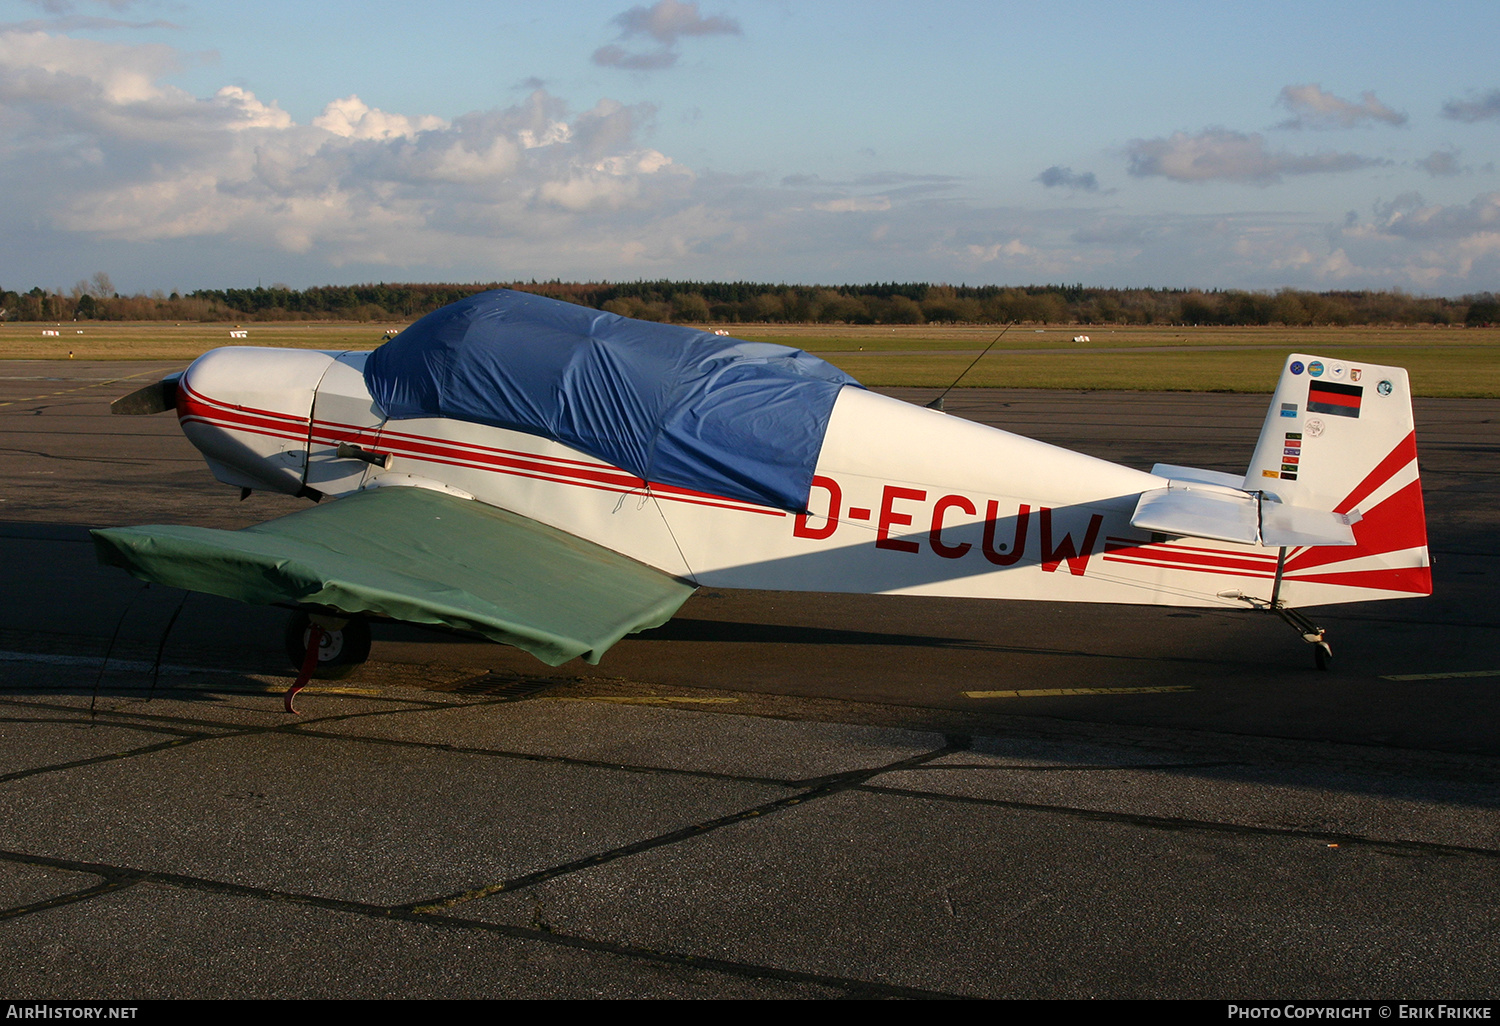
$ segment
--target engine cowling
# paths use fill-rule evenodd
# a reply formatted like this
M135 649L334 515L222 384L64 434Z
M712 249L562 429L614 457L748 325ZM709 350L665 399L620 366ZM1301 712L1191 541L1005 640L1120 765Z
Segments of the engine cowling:
M176 392L177 411L184 434L203 455L218 481L244 488L267 489L293 494L302 492L306 475L313 403L318 386L337 354L320 351L241 347L211 349L192 363L179 381Z

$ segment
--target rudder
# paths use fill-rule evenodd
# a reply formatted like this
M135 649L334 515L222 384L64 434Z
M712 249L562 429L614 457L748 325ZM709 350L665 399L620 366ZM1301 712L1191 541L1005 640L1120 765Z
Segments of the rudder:
M1295 354L1287 358L1243 486L1248 491L1260 491L1288 506L1346 514L1354 521L1355 546L1299 546L1288 551L1284 569L1285 598L1300 605L1431 593L1431 579L1409 383L1405 369Z

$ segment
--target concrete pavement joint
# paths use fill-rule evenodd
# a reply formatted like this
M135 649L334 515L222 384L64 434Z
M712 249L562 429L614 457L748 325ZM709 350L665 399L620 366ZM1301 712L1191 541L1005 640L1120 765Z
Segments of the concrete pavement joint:
M1030 765L992 763L949 763L911 767L914 772L932 772L948 770L977 770L1035 772L1045 773L1062 772L1099 772L1136 771L1152 772L1230 768L1249 768L1252 764L1240 761L1202 761L1198 762L1118 764L1120 763L1078 764L1065 766L1048 764Z
M136 877L120 877L106 880L94 886L27 905L0 910L0 920L11 919L55 908L86 901L104 894L112 893L132 887L140 880Z
M661 766L631 765L615 761L461 746L447 743L340 733L314 729L304 723L290 723L259 727L247 727L183 718L182 722L202 727L218 727L217 733L198 733L179 728L182 738L171 742L22 771L0 777L0 782L41 773L66 770L152 752L191 742L247 737L259 734L284 734L321 740L433 751L490 758L612 770L631 773L688 776L700 779L790 787L809 787L809 782ZM159 720L174 721L175 717L107 711L98 713L95 718L141 718L153 721L151 725L111 722L111 726L171 732L171 728L155 725ZM18 717L10 718L15 722L47 722L88 724L92 721L85 715L76 719L56 718L28 720ZM373 712L327 717L315 722L331 722L371 715L392 715L391 709ZM428 711L424 708L396 711L402 713ZM448 705L433 705L435 709L452 708ZM70 707L46 706L73 711Z
M0 914L0 919L78 903L145 882L187 890L301 905L378 919L406 921L451 930L474 931L702 971L722 973L755 980L768 980L826 987L853 997L893 997L955 1000L961 995L715 958L667 952L634 945L603 941L541 928L531 928L414 911L406 907L393 907L230 883L191 876L0 850L0 860L18 864L103 876L104 884Z
M977 805L1074 817L1093 821L1122 823L1162 830L1196 830L1205 832L1314 840L1325 843L1346 844L1443 856L1461 856L1500 859L1500 849L1400 839L1381 838L1347 833L1266 826L1102 810L963 795L956 795L878 785L860 785L856 789L868 793L935 801Z
M147 466L151 465L151 461L125 458L112 458L69 456L36 450L8 447L0 447L0 454L14 454L35 456L43 459L91 463L102 463L112 465L124 465Z
M238 733L216 734L202 734L178 737L154 744L128 750L103 754L51 765L34 767L0 775L0 784L49 773L60 772L105 763L129 759L144 755L153 754L194 743L228 737L245 736L259 731L243 731ZM8 718L0 722L68 722L60 720L37 720L31 721ZM117 725L130 729L129 725Z
M881 774L901 771L967 748L968 740L956 743L951 742L942 748L912 756L884 766L829 775L803 782L804 789L797 794L768 802L702 823L692 825L495 884L411 904L405 907L417 914L435 913L470 901L504 892L510 893L563 876L647 851L704 835L722 828L767 815L856 788L864 781Z
M804 786L798 781L666 766L634 765L608 760L585 759L580 757L462 746L439 742L424 742L407 739L366 736L302 729L289 729L285 732L321 739L403 748L409 748L509 760L612 770L626 773L687 776L699 779L793 787Z

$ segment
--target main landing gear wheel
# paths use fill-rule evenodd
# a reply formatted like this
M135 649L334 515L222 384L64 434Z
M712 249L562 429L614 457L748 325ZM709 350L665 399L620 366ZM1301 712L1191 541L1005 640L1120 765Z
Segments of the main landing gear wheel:
M287 657L294 668L303 669L307 660L312 625L316 624L320 629L316 663L312 667L311 676L320 679L342 679L369 658L371 635L367 621L359 617L345 618L311 614L297 609L289 617L284 636Z
M1325 671L1330 669L1333 657L1330 645L1325 641L1314 642L1313 650L1317 670Z

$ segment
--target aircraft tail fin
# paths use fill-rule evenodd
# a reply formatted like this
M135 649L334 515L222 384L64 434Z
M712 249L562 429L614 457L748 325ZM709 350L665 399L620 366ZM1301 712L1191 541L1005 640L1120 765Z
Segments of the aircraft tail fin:
M1431 578L1409 382L1405 369L1294 354L1287 358L1242 488L1261 494L1263 544L1287 547L1284 581L1294 589L1298 582L1325 586L1297 591L1300 604L1346 600L1332 597L1327 587L1361 589L1392 593L1386 596L1431 594ZM1354 545L1301 544L1296 525L1330 512L1353 525Z

